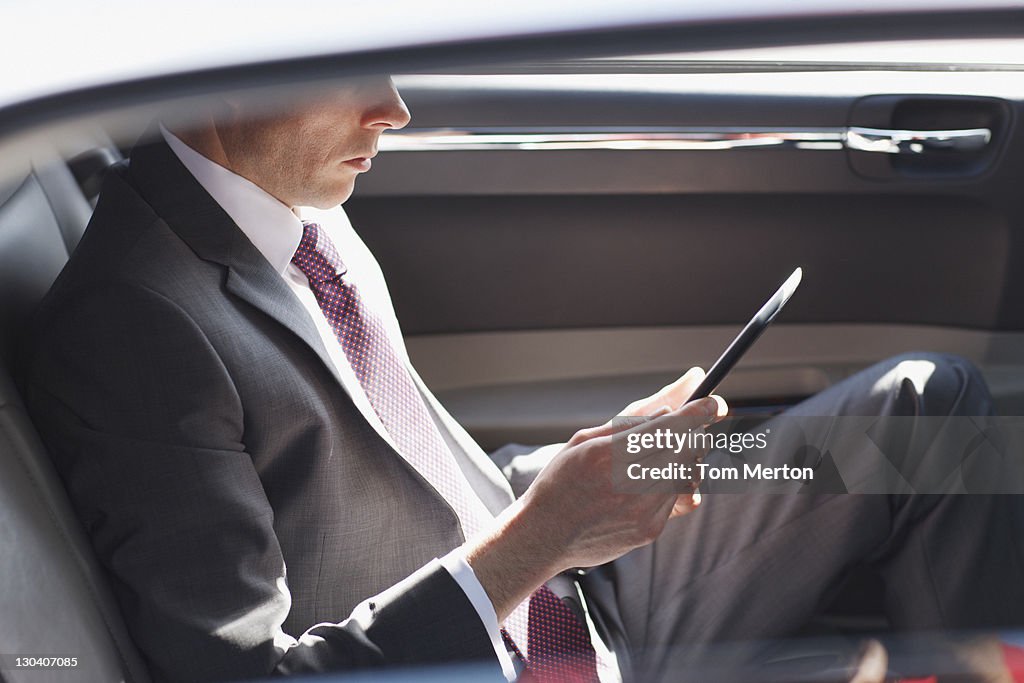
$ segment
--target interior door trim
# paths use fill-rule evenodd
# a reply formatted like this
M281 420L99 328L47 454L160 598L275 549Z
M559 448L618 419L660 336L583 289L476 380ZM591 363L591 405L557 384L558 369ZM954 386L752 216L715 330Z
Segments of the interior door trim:
M705 128L701 127L651 127L599 129L595 128L519 128L464 127L460 128L419 128L385 133L380 140L379 147L382 152L492 151L605 150L632 151L728 150L757 148L778 149L827 150L848 149L894 153L911 153L944 149L959 151L974 151L987 145L992 136L990 129L949 130L937 131L876 129L859 127L781 128L744 127Z

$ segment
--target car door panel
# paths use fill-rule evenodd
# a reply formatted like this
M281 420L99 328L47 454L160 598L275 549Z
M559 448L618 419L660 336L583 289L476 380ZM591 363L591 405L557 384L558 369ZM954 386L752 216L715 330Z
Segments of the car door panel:
M1024 150L1016 133L1020 88L1003 77L965 79L963 74L889 75L837 74L816 74L718 74L712 86L707 74L646 79L636 76L550 81L517 76L492 78L413 77L399 80L419 134L449 127L460 135L522 134L528 142L575 133L650 138L667 132L688 139L728 135L728 145L683 144L675 148L551 149L536 145L383 152L347 207L354 223L384 267L414 361L423 376L466 427L489 449L506 442L543 443L607 418L626 403L661 386L692 364L708 365L793 266L804 266L804 283L781 317L721 388L736 406L775 406L814 393L865 365L902 350L959 352L982 365L1004 412L1020 410L1024 389L1024 309L1014 304L1023 286L1022 207L1015 192ZM779 143L746 148L739 141L786 133L842 135L848 126L969 125L988 123L993 138L971 164L917 158L857 151L841 145Z

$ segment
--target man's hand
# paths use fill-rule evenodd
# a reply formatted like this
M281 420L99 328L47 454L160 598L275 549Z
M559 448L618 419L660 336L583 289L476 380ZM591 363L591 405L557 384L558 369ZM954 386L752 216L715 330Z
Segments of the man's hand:
M672 410L686 403L705 376L705 372L699 367L692 367L678 379L650 396L633 402L624 408L619 414L623 416L652 416L665 408Z
M611 423L578 432L546 467L522 497L498 518L498 529L488 537L470 540L466 558L490 597L500 621L547 579L571 567L599 565L656 539L671 516L687 513L693 506L679 506L677 493L619 493L612 487L612 436L627 427ZM686 416L707 425L727 413L727 406L720 397L709 397L668 411L660 407L658 411L665 419ZM664 402L696 386L704 373L687 373L686 377L655 395ZM689 464L705 455L703 450L683 450L678 457ZM642 430L658 428L661 418L632 428Z
M865 645L856 666L856 670L849 683L886 683L888 672L888 655L882 643L877 640L871 639Z
M701 367L692 367L679 378L648 397L635 401L627 406L619 414L623 416L647 416L654 417L666 414L689 401L694 391L704 379L706 373ZM692 511L700 505L701 497L699 491L691 494L682 494L678 496L673 511L673 517Z

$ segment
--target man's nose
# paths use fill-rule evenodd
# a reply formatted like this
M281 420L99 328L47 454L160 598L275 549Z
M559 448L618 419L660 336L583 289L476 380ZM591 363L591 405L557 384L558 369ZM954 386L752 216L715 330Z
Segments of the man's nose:
M378 81L373 89L374 96L370 99L371 103L363 112L362 121L362 127L384 129L400 129L409 123L411 115L406 105L399 94L391 78L389 77Z

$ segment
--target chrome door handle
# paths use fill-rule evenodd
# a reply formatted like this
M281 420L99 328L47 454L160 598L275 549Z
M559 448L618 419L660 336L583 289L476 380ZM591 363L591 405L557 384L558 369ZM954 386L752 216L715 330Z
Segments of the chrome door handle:
M848 149L861 151L894 154L917 154L934 151L957 152L972 152L981 150L990 142L992 135L990 129L984 128L949 130L931 130L925 131L913 130L881 129L861 127L850 127L846 130L844 143Z

